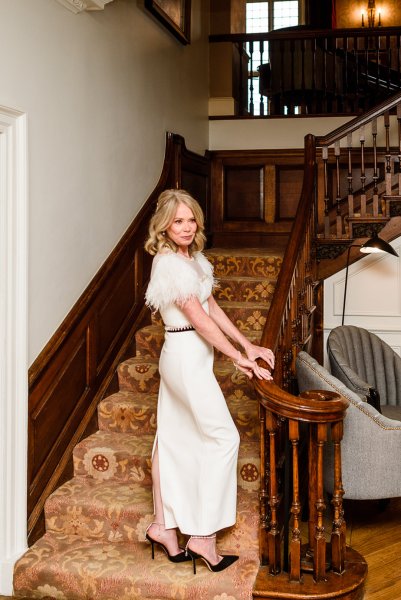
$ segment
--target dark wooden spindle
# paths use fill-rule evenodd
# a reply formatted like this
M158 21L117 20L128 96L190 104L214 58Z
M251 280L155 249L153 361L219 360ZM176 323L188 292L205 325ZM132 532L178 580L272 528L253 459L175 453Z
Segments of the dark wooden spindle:
M326 566L326 545L324 521L324 513L326 506L324 500L323 475L323 451L324 445L327 439L327 428L326 424L318 424L316 427L316 448L317 462L315 466L317 472L316 477L316 516L314 546L314 578L316 582L325 580Z
M269 573L273 575L280 573L281 569L280 530L278 519L278 513L279 499L278 492L277 469L276 443L277 431L278 427L277 416L267 410L266 420L266 424L269 435L270 476L269 485L270 524L270 529L267 534L268 540Z
M365 184L366 180L365 165L365 156L364 152L365 138L365 129L363 125L360 129L360 135L361 157L361 173L360 177L361 183L361 206L360 211L361 217L366 217L366 197Z
M354 204L353 185L352 162L352 133L347 134L347 141L348 163L348 173L347 177L348 183L348 211L349 217L354 217ZM348 229L348 237L351 237L351 233Z
M333 521L331 539L332 561L332 568L334 572L339 573L344 572L345 562L346 543L345 536L345 521L343 511L343 500L344 491L342 483L341 462L341 442L343 435L343 421L331 425L331 439L333 444L334 456L334 485L332 501L333 511Z
M328 182L328 170L327 166L328 160L328 147L323 145L322 150L322 157L324 168L324 229L324 237L329 239L330 233L329 207Z
M299 441L299 423L293 420L289 420L289 437L292 447L293 481L293 499L291 509L293 517L292 533L290 545L290 581L300 581L301 577L301 541L300 522L301 506L299 492L299 463L298 459Z
M374 161L373 174L373 205L372 210L373 216L377 217L379 213L379 205L378 188L377 184L378 180L377 155L377 120L375 117L372 121L372 127L373 149L373 157Z
M264 115L264 96L259 92L260 101L259 104L259 112L261 116ZM260 65L264 64L263 63L264 46L264 42L262 39L259 43L260 55Z
M386 195L391 197L392 189L391 164L390 136L390 115L388 110L384 114L384 119L386 147L386 152L385 156L386 166L385 180L386 184Z
M340 183L340 143L338 140L335 144L335 149L336 171L336 235L337 239L341 239L343 236L343 231L341 211L341 206Z
M250 56L249 63L250 67L249 68L249 92L250 96L249 101L249 111L252 116L254 113L254 98L253 94L254 90L253 75L253 57L254 49L253 41L249 41L249 58Z

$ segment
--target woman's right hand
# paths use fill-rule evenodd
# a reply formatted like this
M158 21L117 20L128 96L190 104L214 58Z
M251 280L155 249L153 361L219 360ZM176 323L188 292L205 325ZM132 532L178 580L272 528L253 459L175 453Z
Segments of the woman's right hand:
M270 380L274 380L269 370L259 366L256 361L253 361L245 357L241 353L237 353L239 354L238 359L234 360L233 363L236 368L247 375L248 378L251 379L255 376L259 379Z

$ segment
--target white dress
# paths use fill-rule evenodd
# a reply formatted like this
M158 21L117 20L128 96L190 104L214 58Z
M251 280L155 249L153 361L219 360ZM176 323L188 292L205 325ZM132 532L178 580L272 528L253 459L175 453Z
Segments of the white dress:
M236 472L239 442L239 435L213 372L213 347L195 331L165 332L164 344L160 356L159 369L161 377L157 413L157 431L154 448L158 443L161 492L166 528L178 527L182 533L191 535L209 535L235 523L237 486ZM208 300L213 288L213 272L210 262L199 251L192 259L173 253L155 255L150 281L146 294L146 302L154 310L159 310L166 328L180 328L190 325L179 305L183 300L197 296L204 310L208 312Z

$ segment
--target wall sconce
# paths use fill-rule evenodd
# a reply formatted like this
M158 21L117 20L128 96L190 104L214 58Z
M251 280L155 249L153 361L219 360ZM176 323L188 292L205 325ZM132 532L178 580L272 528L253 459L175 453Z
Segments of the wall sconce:
M376 5L375 0L368 0L368 3L366 11L367 19L367 25L371 28L375 27L376 15ZM365 28L365 11L362 11L361 16L361 26ZM381 18L381 12L382 11L378 10L378 22L376 26L381 27L382 23Z

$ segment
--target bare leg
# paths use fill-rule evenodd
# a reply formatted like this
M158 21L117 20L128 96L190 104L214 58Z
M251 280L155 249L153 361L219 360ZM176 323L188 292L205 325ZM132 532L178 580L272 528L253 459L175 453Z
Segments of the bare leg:
M176 529L166 529L164 525L164 517L160 483L159 459L158 452L158 446L156 445L152 460L152 477L153 485L154 507L154 523L149 527L148 534L156 541L163 543L166 547L170 555L174 556L182 551L178 544Z

